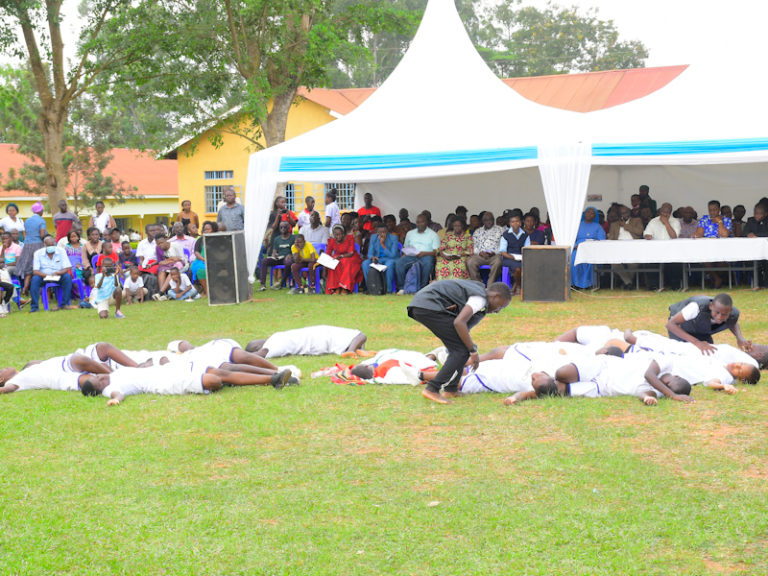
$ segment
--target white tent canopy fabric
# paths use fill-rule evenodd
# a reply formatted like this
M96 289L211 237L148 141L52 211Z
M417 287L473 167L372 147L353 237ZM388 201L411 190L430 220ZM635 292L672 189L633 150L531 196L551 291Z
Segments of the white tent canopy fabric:
M518 179L517 170L538 166L537 145L542 142L568 142L567 128L575 123L578 114L535 104L508 87L491 72L473 46L451 0L430 0L418 31L406 55L384 84L353 112L329 124L274 147L252 154L246 186L246 238L250 267L253 271L278 181L352 182L360 185L358 189L374 191L378 205L392 209L413 203L413 191L418 189L425 208L458 198L458 203L475 191L494 198L501 208L510 205L508 194L516 197L521 186L528 186L528 178ZM551 220L558 238L575 238L579 219L563 212L563 221ZM485 174L483 191L473 189L465 176ZM532 199L541 194L541 182L536 181ZM434 190L434 194L425 194L423 190Z
M451 0L430 0L411 47L385 83L367 100L347 116L279 145L256 153L250 159L245 199L248 266L254 271L277 183L294 181L358 183L358 193L372 192L385 213L418 203L440 216L480 195L483 207L497 212L511 206L530 206L545 198L555 238L562 245L573 245L587 191L604 196L604 203L626 199L642 183L674 193L677 205L681 197L734 191L753 194L768 175L768 128L760 97L766 93L762 76L719 74L691 67L671 84L642 99L606 110L583 114L554 109L527 100L495 77L475 50Z

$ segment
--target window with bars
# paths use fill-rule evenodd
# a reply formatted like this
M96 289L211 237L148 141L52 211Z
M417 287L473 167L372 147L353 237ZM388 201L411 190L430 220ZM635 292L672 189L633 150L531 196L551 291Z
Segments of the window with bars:
M234 170L223 170L219 171L204 171L204 178L207 180L223 180L232 179L234 176Z
M286 198L286 208L293 211L297 211L303 207L303 201L304 197L303 184L299 183L289 183L285 185L283 194Z
M223 190L226 185L215 185L211 186L205 186L205 209L207 214L216 214L223 200ZM236 199L241 202L242 196L242 186L233 186L236 195Z
M356 184L352 183L324 183L324 194L335 188L338 192L336 201L341 211L342 210L350 210L354 209Z

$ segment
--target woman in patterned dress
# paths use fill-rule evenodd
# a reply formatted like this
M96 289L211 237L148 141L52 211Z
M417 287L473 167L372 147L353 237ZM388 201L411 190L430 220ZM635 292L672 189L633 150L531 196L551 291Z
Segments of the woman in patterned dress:
M467 231L466 223L460 217L455 217L451 225L450 231L446 233L438 251L436 262L436 280L451 279L470 279L469 272L467 266L467 260L473 255L473 241L471 236Z

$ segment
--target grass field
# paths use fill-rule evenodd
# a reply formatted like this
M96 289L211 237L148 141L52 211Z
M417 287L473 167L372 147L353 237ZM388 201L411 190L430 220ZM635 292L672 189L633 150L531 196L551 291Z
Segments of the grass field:
M104 399L57 392L30 392L0 396L0 575L52 574L207 575L423 574L660 575L768 574L768 389L764 380L734 397L696 388L692 406L665 400L653 408L632 399L549 399L506 408L492 395L465 397L448 407L428 403L412 387L340 386L307 375L338 360L334 357L285 359L304 369L303 385L279 391L264 388L228 389L207 397L133 396L119 407L107 408ZM20 367L28 360L62 354L93 341L108 341L125 348L157 348L182 336L197 344L214 337L231 337L243 343L278 330L321 323L360 328L369 335L369 349L395 347L428 350L438 342L405 314L408 297L315 297L270 293L250 304L211 308L204 301L155 303L126 307L126 321L99 321L93 311L14 313L0 323L6 334L0 364ZM549 339L577 324L598 323L663 331L667 306L681 295L602 291L554 304L521 303L518 298L500 315L488 318L472 332L481 350L512 341ZM733 291L745 336L768 344L765 292Z

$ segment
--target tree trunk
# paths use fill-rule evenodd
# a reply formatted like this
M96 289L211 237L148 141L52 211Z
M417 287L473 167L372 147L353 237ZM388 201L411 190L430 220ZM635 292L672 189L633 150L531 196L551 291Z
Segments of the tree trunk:
M51 212L55 212L59 201L66 198L66 173L63 162L63 122L57 110L45 109L45 106L38 120L43 137L45 153L46 188Z
M263 128L267 147L271 147L285 141L285 137L288 115L298 89L292 89L285 93L275 95L272 108L267 114L266 121Z

